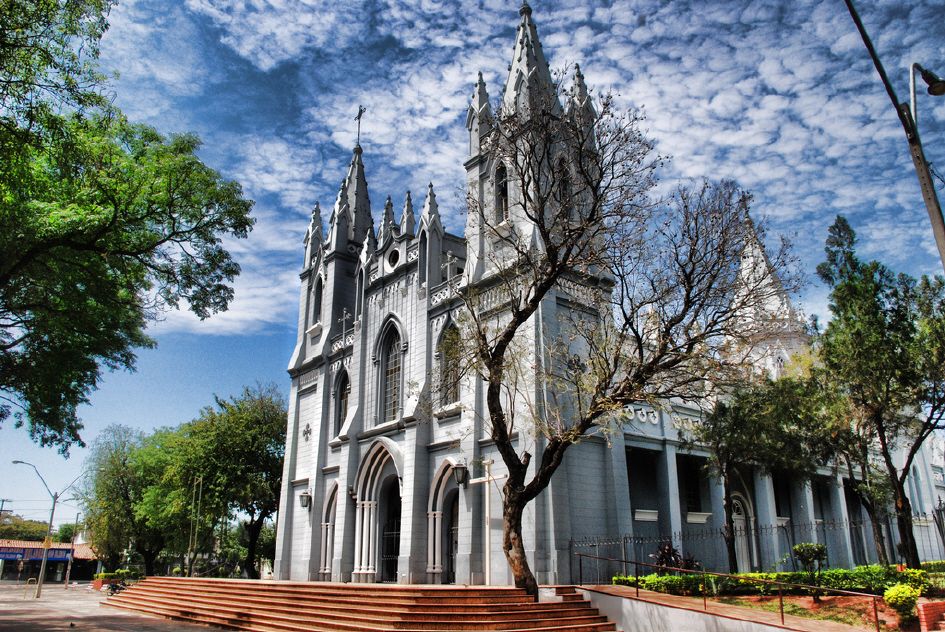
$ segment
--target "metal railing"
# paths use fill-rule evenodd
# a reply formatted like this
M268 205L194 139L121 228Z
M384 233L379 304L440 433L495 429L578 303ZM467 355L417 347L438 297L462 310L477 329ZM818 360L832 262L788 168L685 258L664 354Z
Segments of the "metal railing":
M775 581L730 574L691 569L687 569L616 558L609 558L582 553L576 553L579 563L579 585L583 585L583 568L584 558L634 565L635 587L636 596L639 597L640 585L640 567L649 568L659 571L666 571L689 575L709 576L736 580L741 583L752 583L773 586L777 587L781 626L785 625L784 604L784 588L798 589L808 592L812 595L831 594L868 598L872 600L873 614L876 632L880 632L880 622L878 614L878 601L880 597L872 594L810 585ZM703 607L708 612L708 599L707 591L704 587L701 591L703 599Z

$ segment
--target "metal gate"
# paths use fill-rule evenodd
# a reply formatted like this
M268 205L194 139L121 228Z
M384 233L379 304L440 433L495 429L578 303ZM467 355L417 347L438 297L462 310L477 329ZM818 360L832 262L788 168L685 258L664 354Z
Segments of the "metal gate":
M384 526L382 540L381 563L381 582L393 583L397 582L401 521L399 515L390 519Z

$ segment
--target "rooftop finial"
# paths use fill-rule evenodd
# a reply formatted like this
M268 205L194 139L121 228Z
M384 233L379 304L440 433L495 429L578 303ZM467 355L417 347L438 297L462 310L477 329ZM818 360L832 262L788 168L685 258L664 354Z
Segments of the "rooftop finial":
M360 105L358 107L358 113L355 119L357 122L357 133L356 148L360 149L360 138L361 120L363 115L366 111L366 108Z
M521 16L530 16L532 12L531 8L527 1L528 0L523 0L522 5L519 12Z

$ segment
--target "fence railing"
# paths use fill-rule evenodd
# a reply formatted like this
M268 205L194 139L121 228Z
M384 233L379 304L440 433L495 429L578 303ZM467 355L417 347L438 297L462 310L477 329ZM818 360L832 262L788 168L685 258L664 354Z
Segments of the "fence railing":
M793 545L803 542L818 542L827 545L826 567L854 566L877 562L877 555L871 524L866 520L817 520L812 522L798 523L787 521L776 524L754 524L736 527L733 534L738 548L739 570L799 570L791 553ZM708 570L729 570L724 529L717 527L689 525L681 530L669 532L660 530L656 523L634 525L635 533L631 534L573 539L568 543L572 555L579 552L611 559L646 559L653 556L661 544L670 543L685 556L690 556ZM945 542L932 514L916 514L914 518L914 532L922 561L945 559ZM897 551L899 536L893 519L883 525L884 549L889 562L901 561ZM607 562L603 571L615 572L621 567Z
M614 562L626 565L633 565L634 569L636 597L639 597L640 585L640 567L653 569L657 572L670 572L689 575L695 575L734 579L741 583L752 583L777 587L779 603L780 624L785 626L784 601L784 588L806 591L813 595L830 594L858 597L870 599L872 603L873 617L876 631L880 632L880 620L878 614L878 596L867 593L785 582L700 570L688 569L654 564L624 559L607 558L581 553L576 553L579 563L579 585L584 585L583 578L584 558ZM708 590L702 589L703 608L708 611Z

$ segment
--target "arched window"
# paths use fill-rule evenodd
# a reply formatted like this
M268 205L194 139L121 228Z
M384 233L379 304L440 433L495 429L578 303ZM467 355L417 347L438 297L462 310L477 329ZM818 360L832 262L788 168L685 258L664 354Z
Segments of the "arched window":
M495 176L495 189L496 193L495 214L496 223L500 223L508 219L509 215L509 191L507 170L505 165L501 165L496 169Z
M335 437L340 434L348 412L349 397L351 390L351 384L346 371L343 371L337 381L335 390L336 408L334 430Z
M362 270L358 273L356 288L356 297L355 318L358 319L361 317L363 301L364 285L364 271Z
M381 414L381 423L399 419L402 373L402 366L401 361L402 357L400 337L395 329L391 328L387 334L382 349L382 362L380 367L381 375L381 404L380 408Z
M440 406L446 406L459 400L459 384L460 372L458 352L459 346L459 333L457 328L451 324L445 328L440 338L437 349L439 364L439 390Z
M426 231L423 231L420 237L419 245L418 270L418 277L420 285L426 284L427 280L427 263L428 259L427 250L427 236Z
M316 281L313 296L312 319L312 324L321 322L323 286L320 276Z

